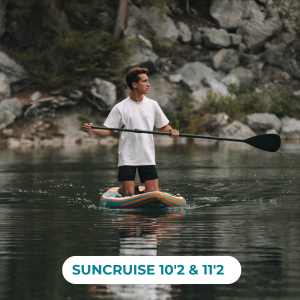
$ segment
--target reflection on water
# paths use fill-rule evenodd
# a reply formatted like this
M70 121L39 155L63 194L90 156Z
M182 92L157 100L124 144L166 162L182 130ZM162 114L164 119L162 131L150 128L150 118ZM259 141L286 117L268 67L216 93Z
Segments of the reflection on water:
M167 232L170 225L172 229L176 228L179 229L183 225L171 223L172 224L165 223L162 229L159 219L154 217L150 218L139 213L135 212L123 212L120 210L116 212L120 217L113 221L119 232L119 243L120 241L119 252L119 256L156 256L157 254L158 246L160 243L159 237L162 233L169 238L172 238L172 234ZM88 295L90 299L103 299L105 295L110 294L111 299L170 299L172 294L172 286L168 284L145 284L147 285L130 284L106 285L103 284L99 285L88 285ZM177 209L163 212L155 212L155 215L163 216L163 218L169 218L175 216L182 216L184 213L184 209ZM177 284L176 293L178 293L179 288ZM154 212L149 211L148 213L153 214Z
M181 194L187 199L188 205L185 209L160 211L138 210L110 210L99 207L100 194L117 184L117 148L84 145L65 148L28 148L2 149L0 157L0 299L56 299L72 300L87 299L281 299L298 299L300 294L299 280L300 268L299 248L300 244L299 154L300 144L283 144L280 153L267 153L242 144L205 142L195 144L157 145L156 158L161 190ZM242 266L242 275L234 285L133 285L74 285L67 283L62 276L61 268L66 258L77 255L122 255L157 255L161 256L202 255L229 255L238 259Z

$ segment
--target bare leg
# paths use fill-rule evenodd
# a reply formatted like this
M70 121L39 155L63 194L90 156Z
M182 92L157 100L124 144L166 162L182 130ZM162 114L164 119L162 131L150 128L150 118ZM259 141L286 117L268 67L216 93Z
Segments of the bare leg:
M133 181L122 181L120 188L120 191L121 189L123 195L126 196L130 196L134 194L135 186L135 182Z
M159 190L158 183L158 179L153 179L155 180L149 180L145 181L145 192L157 191Z

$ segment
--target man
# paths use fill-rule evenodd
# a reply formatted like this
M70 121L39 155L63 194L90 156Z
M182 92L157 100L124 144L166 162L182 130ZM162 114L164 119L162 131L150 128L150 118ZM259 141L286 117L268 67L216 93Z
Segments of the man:
M114 106L107 118L104 124L105 127L116 128L135 129L152 131L154 126L164 132L171 132L170 137L174 137L179 136L179 132L168 125L169 121L161 109L157 102L146 97L143 95L148 94L150 85L147 74L149 69L136 67L129 70L126 76L126 80L127 84L131 90L130 96ZM159 190L158 183L158 178L155 163L155 153L153 135L149 134L141 133L122 132L119 143L118 156L119 160L118 165L119 169L118 180L122 182L119 191L125 196L134 194L135 188L135 180L136 168L138 168L139 175L142 183L145 183L145 192ZM102 137L108 137L113 130L91 129L92 123L88 124L86 123L83 127L85 131L94 133Z

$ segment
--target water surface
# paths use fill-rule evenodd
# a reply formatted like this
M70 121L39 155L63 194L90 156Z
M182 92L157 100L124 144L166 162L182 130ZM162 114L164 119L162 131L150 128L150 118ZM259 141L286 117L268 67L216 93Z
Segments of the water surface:
M99 198L104 191L117 184L117 147L78 145L61 148L21 148L0 150L0 299L58 299L229 299L300 299L300 256L299 252L300 240L299 152L300 144L283 143L280 153L267 153L248 146L235 143L222 143L203 142L196 144L169 144L156 146L156 158L161 190L180 194L187 199L188 208L162 211L118 211L99 208ZM105 256L110 255L158 255L162 256L205 255L228 255L237 258L242 266L242 274L239 280L231 285L133 285L72 285L64 280L61 269L64 262L68 257L77 255Z

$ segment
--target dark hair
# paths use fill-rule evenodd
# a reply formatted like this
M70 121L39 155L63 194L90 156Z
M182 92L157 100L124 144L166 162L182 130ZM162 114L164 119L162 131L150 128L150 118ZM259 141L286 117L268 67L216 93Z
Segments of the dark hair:
M140 79L139 74L146 74L148 73L148 69L146 68L134 67L129 70L126 76L126 81L128 86L132 91L132 84L133 82L138 83Z

